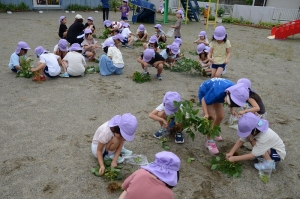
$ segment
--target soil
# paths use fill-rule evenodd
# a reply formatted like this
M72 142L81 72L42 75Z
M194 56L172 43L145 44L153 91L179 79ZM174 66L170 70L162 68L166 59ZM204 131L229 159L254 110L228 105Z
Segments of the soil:
M130 78L135 71L143 71L136 60L142 50L141 46L130 49L120 48L126 65L122 75L104 77L98 74L90 74L77 78L53 78L39 84L25 78L16 78L7 66L10 56L14 51L19 40L26 41L31 47L27 56L34 58L36 64L37 60L33 50L40 45L51 51L58 42L58 20L61 15L67 16L67 27L71 24L76 13L82 14L85 19L90 16L94 18L98 36L103 32L102 13L86 12L67 13L60 11L46 11L42 14L34 12L16 13L10 14L0 13L2 47L0 51L2 55L0 73L0 104L1 108L0 121L0 166L1 198L94 198L109 199L118 198L121 192L111 193L107 192L107 182L91 173L89 168L97 166L97 160L93 157L90 147L93 134L98 127L115 115L130 112L137 117L139 124L134 141L130 143L125 143L125 147L137 154L147 155L149 162L153 161L156 153L163 150L158 141L151 135L159 129L159 124L149 119L147 115L161 103L164 95L168 91L178 91L184 99L197 99L198 86L208 78L187 74L164 71L162 81L156 80L156 69L150 69L152 81L141 84L137 84ZM244 161L241 177L236 179L227 178L224 174L211 170L209 161L212 156L205 148L205 138L197 133L194 142L185 135L185 144L176 144L172 137L168 143L169 149L181 158L180 182L173 190L177 199L223 198L251 199L284 198L299 198L300 167L299 163L300 123L300 90L298 84L300 77L299 69L300 57L300 34L285 40L268 40L269 30L227 24L223 24L226 28L232 46L231 50L232 54L224 77L234 81L244 77L252 81L253 88L261 97L265 104L271 128L276 131L285 143L287 154L286 159L276 165L276 169L267 184L263 183L253 165L256 161ZM182 35L183 43L180 50L188 57L197 60L197 56L190 55L188 51L196 51L196 46L193 42L205 27L202 22L190 22L182 27ZM229 128L226 123L229 118L229 109L225 107L225 117L221 125L224 141L217 144L222 153L228 152L238 138L234 129ZM127 176L136 170L138 166L123 164ZM110 20L119 20L120 13L110 12ZM248 153L251 147L247 145L237 152L241 154ZM146 28L151 35L154 31L153 24L145 24ZM207 31L210 39L213 33L213 25ZM131 29L135 32L139 24L132 24ZM196 158L192 163L186 163L189 157ZM164 24L163 28L166 32L171 24ZM173 38L168 38L168 43L172 42ZM157 19L163 19L158 13ZM87 65L96 65L90 61Z

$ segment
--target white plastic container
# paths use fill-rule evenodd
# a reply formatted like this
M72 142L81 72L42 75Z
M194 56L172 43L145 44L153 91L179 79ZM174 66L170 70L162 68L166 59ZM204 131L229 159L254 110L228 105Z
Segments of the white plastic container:
M11 11L7 11L7 14L12 14L12 12Z
M73 13L75 13L75 11L70 11Z
M98 13L98 11L95 11L95 13Z
M42 12L44 11L39 11L40 14L44 13Z
M70 12L66 10L65 13L69 13Z

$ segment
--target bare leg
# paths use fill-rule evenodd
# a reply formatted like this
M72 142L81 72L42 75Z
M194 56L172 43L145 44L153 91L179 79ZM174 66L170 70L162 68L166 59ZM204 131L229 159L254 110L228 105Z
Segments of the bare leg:
M211 78L214 78L216 73L217 69L213 68L211 68Z
M157 74L161 74L163 69L163 64L161 63L156 66L157 70Z
M215 77L220 78L223 71L223 68L222 67L218 67L216 73L215 72Z
M111 151L116 151L119 146L121 142L121 139L115 136L106 144L106 150Z

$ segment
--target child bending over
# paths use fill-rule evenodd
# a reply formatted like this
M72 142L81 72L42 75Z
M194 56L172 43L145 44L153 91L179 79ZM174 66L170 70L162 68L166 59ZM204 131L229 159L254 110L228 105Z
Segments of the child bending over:
M20 58L22 56L26 58L27 51L31 48L29 46L26 42L20 41L19 43L18 41L17 47L14 53L11 55L10 60L8 66L11 70L11 71L16 72L21 71Z

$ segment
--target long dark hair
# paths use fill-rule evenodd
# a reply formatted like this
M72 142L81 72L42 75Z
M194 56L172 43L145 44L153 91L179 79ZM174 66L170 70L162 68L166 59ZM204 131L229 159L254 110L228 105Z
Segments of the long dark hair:
M204 50L204 55L206 59L208 54L208 52L207 54ZM202 54L201 52L199 55L200 60L202 60L201 56Z
M223 42L226 42L227 40L227 35L226 33L224 40L223 38ZM213 35L212 37L212 41L216 40Z
M249 91L249 98L253 98L259 105L259 102L263 102L262 101L259 95L254 92L250 90Z

